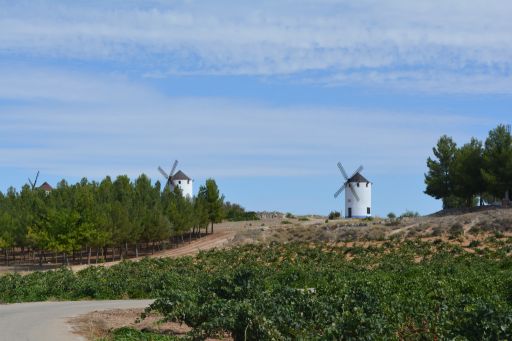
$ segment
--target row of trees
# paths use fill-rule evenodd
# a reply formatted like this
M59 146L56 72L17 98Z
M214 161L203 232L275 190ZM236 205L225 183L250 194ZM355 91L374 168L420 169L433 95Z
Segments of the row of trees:
M141 175L133 182L126 176L119 176L114 181L108 176L100 182L91 182L85 179L74 185L70 185L63 180L51 193L25 186L19 192L11 188L4 194L0 192L0 248L4 253L5 259L9 260L16 250L20 254L34 257L37 252L40 264L49 254L61 256L64 262L68 262L68 256L80 251L80 259L85 250L89 263L94 249L97 260L101 255L105 260L105 249L110 247L113 257L116 249L120 257L126 256L130 247L138 257L140 244L155 246L155 242L167 240L182 240L186 234L190 239L201 234L203 228L207 234L209 224L213 233L213 224L221 221L224 197L220 195L216 182L211 178L200 188L195 198L185 198L178 187L173 191L166 187L162 189L160 182L153 184L146 175Z
M479 198L481 206L484 202L494 202L496 198L500 200L504 198L508 203L510 190L512 189L512 137L509 130L503 124L490 131L484 143L474 138L459 148L451 137L445 135L440 138L433 150L435 158L428 158L427 162L428 172L425 176L426 189L425 193L437 199L443 199L443 208L470 207L476 205Z
M229 202L224 202L223 211L223 217L230 221L249 221L260 220L258 214L254 211L246 211L245 208L238 204Z

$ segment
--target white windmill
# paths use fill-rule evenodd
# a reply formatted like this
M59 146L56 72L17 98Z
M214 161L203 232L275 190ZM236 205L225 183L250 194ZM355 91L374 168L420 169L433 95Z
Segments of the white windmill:
M159 165L158 169L161 174L166 178L166 187L169 187L172 192L176 186L180 188L184 197L193 198L193 180L180 170L178 172L174 173L178 164L178 160L175 161L169 174L169 176Z
M334 195L336 199L348 186L348 190L345 191L345 218L365 218L371 216L371 191L372 183L360 174L363 168L362 165L355 171L351 177L348 176L340 162L338 162L337 165L345 180L345 181Z

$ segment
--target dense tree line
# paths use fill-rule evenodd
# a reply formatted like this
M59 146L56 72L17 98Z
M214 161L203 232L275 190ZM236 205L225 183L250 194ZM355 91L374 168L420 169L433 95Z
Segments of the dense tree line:
M106 251L111 251L112 257L124 258L131 249L138 257L140 245L161 247L161 241L183 241L185 237L199 236L203 230L208 234L208 227L222 220L223 199L214 180L210 179L200 188L195 198L185 198L178 187L173 192L167 187L163 188L159 181L153 185L147 175L141 175L133 182L126 176L120 176L113 180L108 176L100 182L91 182L84 178L79 183L72 185L63 180L50 192L25 186L20 191L10 188L5 194L0 192L0 248L3 252L6 262L14 256L14 252L30 259L37 259L39 263L56 260L59 256L61 262L67 262L78 253L81 261L83 252L89 263L93 255L96 260L106 260Z
M508 203L510 190L512 189L512 136L505 126L501 125L490 131L484 143L475 138L458 148L451 137L445 135L440 138L433 149L434 159L429 157L427 161L428 172L425 176L426 189L425 193L437 199L443 199L443 208L468 207L476 205L479 198L481 203L505 199Z

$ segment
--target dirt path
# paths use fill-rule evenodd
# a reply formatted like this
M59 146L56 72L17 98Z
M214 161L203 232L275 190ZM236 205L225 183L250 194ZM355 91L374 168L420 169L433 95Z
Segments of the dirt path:
M206 236L174 249L166 250L147 257L152 258L177 257L192 255L196 254L200 251L223 247L229 243L234 237L237 231L225 229L220 229L212 234ZM75 265L70 268L74 271L79 271L90 266L111 266L119 263L121 261L110 262L101 264L81 265ZM137 261L144 258L139 258L137 259L128 259L131 261Z
M189 244L183 246L178 248L161 252L153 256L154 258L171 257L178 257L182 256L193 255L201 251L216 248L222 247L229 243L230 240L232 240L236 233L235 231L222 230L194 241Z

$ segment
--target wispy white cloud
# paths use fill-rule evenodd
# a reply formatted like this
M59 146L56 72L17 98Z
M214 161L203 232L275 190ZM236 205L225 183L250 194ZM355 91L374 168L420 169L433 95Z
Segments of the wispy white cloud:
M96 73L75 72L54 68L46 69L14 63L8 66L0 64L0 97L13 100L34 101L40 100L61 102L62 103L101 104L106 105L110 102L124 100L132 98L144 98L157 100L153 97L158 95L154 92L148 92L146 88L129 81L124 76L103 75Z
M438 135L448 132L456 136L465 136L476 126L491 126L495 123L484 118L472 118L445 113L433 113L417 111L398 112L322 106L300 107L292 105L278 107L262 103L213 98L168 98L150 87L114 77L85 75L44 70L25 70L26 74L17 82L11 82L9 77L0 82L0 99L18 99L22 105L3 106L0 116L0 166L25 169L42 169L45 173L66 177L99 177L109 174L127 173L134 176L144 171L155 178L159 177L155 167L178 158L192 177L303 176L322 176L336 172L334 165L338 158L350 164L362 163L378 172L423 172L425 158ZM68 93L77 93L73 98Z
M398 0L386 1L364 0L355 2L330 0L318 1L305 0L259 1L258 4L236 1L114 2L58 3L43 0L38 2L3 2L0 17L0 56L26 56L121 63L148 75L199 74L285 75L303 80L308 73L321 73L312 79L324 83L346 84L357 82L401 88L448 92L491 92L510 93L512 69L512 22L510 18L512 4L504 0L444 1L438 0L426 2ZM475 79L479 82L476 87L467 86Z
M335 86L341 84L355 84L366 87L395 89L395 91L406 92L412 89L428 94L444 93L455 94L504 94L508 95L512 94L512 74L506 74L490 70L485 72L481 70L468 72L452 70L445 70L441 71L435 70L383 71L374 71L352 72L348 74L341 73L301 80L306 83L321 83L331 86Z

